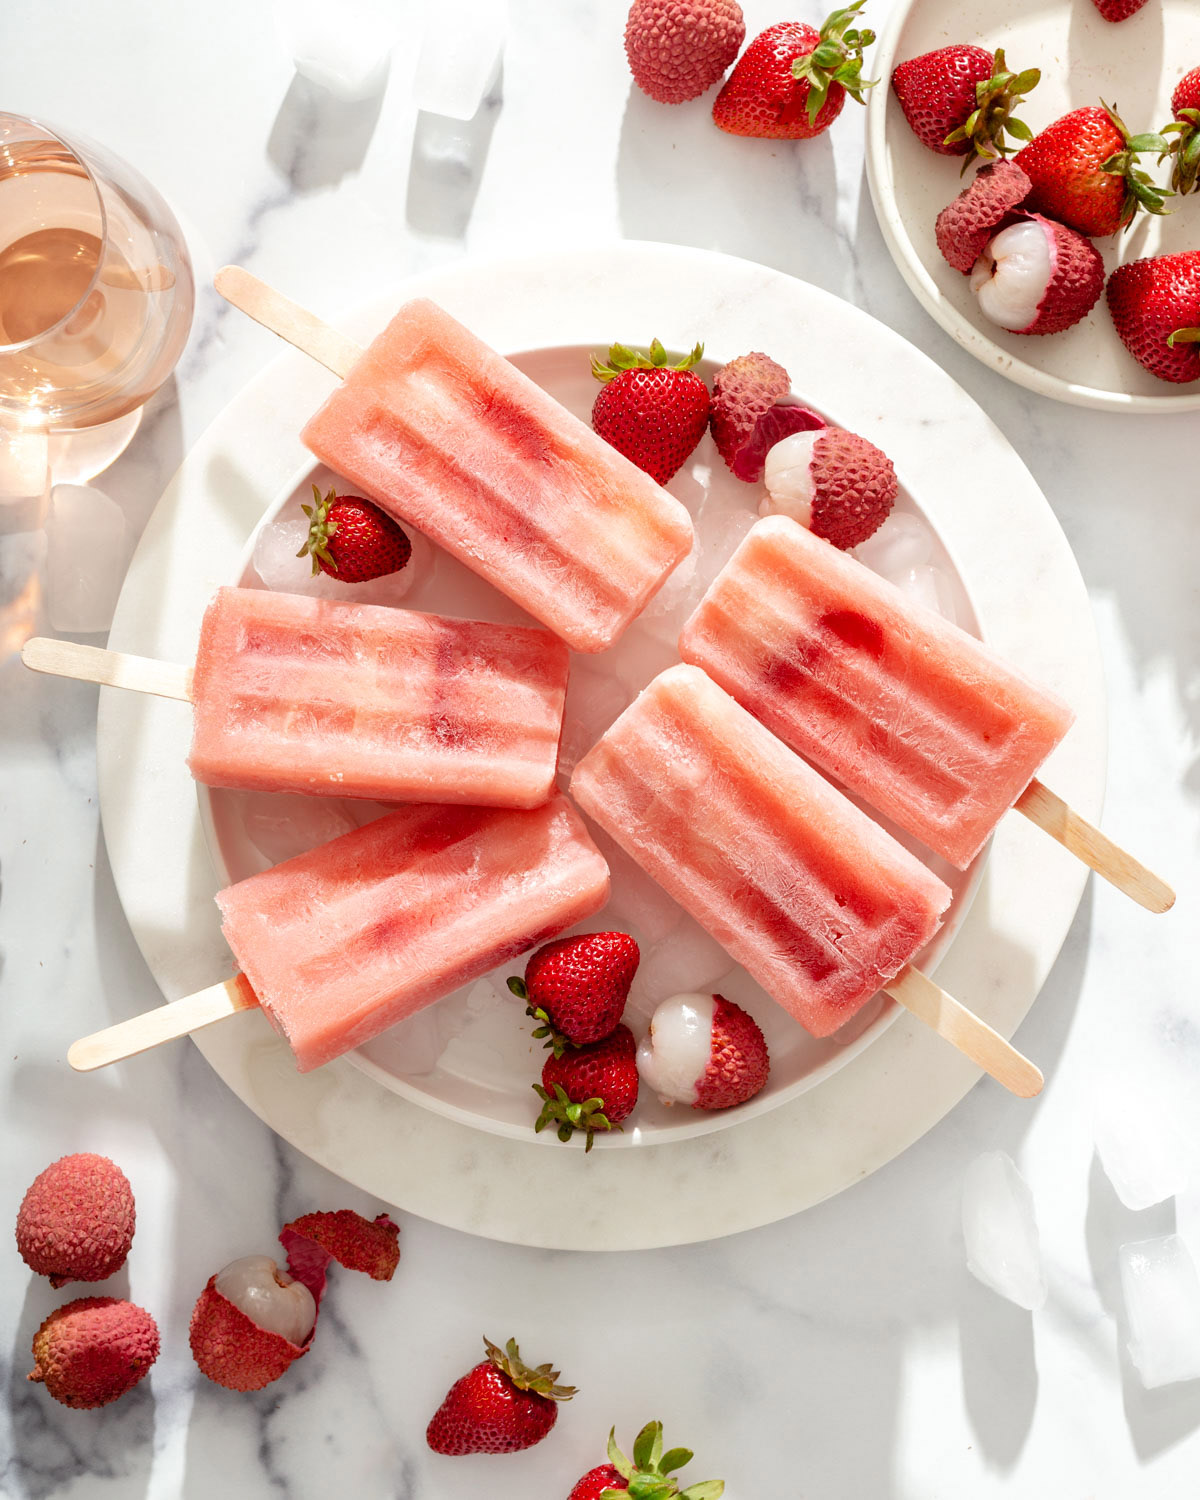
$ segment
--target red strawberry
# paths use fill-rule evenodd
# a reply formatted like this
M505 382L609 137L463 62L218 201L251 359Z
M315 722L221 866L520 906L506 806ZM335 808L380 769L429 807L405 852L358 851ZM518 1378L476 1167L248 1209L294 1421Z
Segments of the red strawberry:
M576 1129L586 1132L586 1151L591 1151L595 1131L616 1128L632 1111L639 1095L635 1039L627 1026L619 1024L608 1038L546 1059L542 1073L542 1086L532 1086L544 1104L533 1129L540 1131L553 1122L560 1140L568 1142Z
M665 484L687 460L705 432L710 404L708 389L691 367L703 357L703 344L696 344L690 354L674 364L668 364L664 346L655 338L648 356L617 343L610 348L608 365L592 356L592 374L604 384L592 408L592 425L597 434L661 484Z
M656 1421L646 1425L635 1439L632 1463L615 1444L615 1430L609 1434L608 1447L609 1462L592 1469L580 1479L570 1493L568 1500L617 1500L620 1495L627 1492L648 1500L719 1500L724 1492L724 1481L713 1480L696 1483L681 1492L672 1473L691 1461L693 1453L683 1447L663 1452L662 1424Z
M584 934L557 940L538 949L528 960L523 981L512 976L508 981L509 990L528 1002L527 1014L542 1023L532 1034L537 1038L549 1037L545 1045L560 1057L568 1043L582 1045L601 1040L612 1033L621 1018L632 981L641 958L637 942L627 933L611 931Z
M1171 185L1178 194L1186 194L1194 190L1200 177L1200 66L1185 74L1173 92L1171 103L1174 120L1164 130L1164 135L1174 134L1177 138L1170 146L1173 163Z
M1107 300L1116 331L1134 358L1153 374L1166 381L1186 383L1200 378L1200 250L1132 261L1117 268L1107 282Z
M1009 151L1005 133L1027 142L1032 132L1011 113L1040 79L1040 69L1030 69L1015 75L1007 70L1003 49L992 54L977 46L951 45L900 63L893 72L891 85L908 123L923 144L939 154L966 156L964 167L975 158L993 159Z
M546 1363L533 1370L521 1361L517 1344L510 1338L503 1351L484 1337L488 1358L454 1383L428 1425L425 1441L433 1451L452 1456L474 1453L503 1453L523 1450L541 1441L555 1425L559 1402L573 1397L576 1388L556 1385L559 1372Z
M1136 166L1136 156L1143 151L1165 152L1170 148L1162 135L1150 133L1131 137L1121 119L1108 107L1089 106L1070 112L1038 134L1014 159L1030 178L1033 185L1025 206L1093 237L1114 234L1129 221L1140 206L1153 213L1162 213L1169 190L1157 187Z
M1103 19L1110 22L1119 22L1126 19L1138 11L1146 4L1146 0L1093 0L1097 10Z
M826 131L841 111L847 93L863 104L863 90L873 85L861 79L862 51L876 39L873 32L850 27L866 0L856 0L849 7L834 11L818 31L805 23L789 21L769 27L754 40L740 58L713 105L713 120L719 128L734 135L772 139L810 139Z
M358 497L336 495L332 487L323 500L315 483L313 489L314 505L301 507L310 522L309 536L297 556L311 555L313 575L319 570L348 583L364 582L405 568L411 556L411 545L407 536L395 521L371 501Z

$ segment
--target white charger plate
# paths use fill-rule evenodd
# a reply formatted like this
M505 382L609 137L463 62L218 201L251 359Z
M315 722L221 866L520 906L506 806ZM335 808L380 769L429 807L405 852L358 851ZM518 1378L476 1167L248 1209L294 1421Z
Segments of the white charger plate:
M1029 337L1003 331L982 318L966 278L945 263L933 237L937 213L962 190L961 159L939 156L921 145L907 123L889 83L895 64L956 42L1003 49L1013 71L1039 66L1043 76L1018 113L1035 133L1072 110L1104 101L1115 108L1133 133L1158 129L1171 119L1170 96L1181 76L1200 61L1200 5L1194 0L1153 0L1120 24L1103 21L1091 0L938 0L901 0L892 13L871 60L871 72L882 81L868 96L866 165L872 198L885 241L907 284L934 319L981 362L1028 389L1069 403L1118 411L1163 413L1200 410L1200 381L1178 386L1155 378L1132 359L1115 333L1103 296L1085 320L1061 334ZM1200 196L1168 200L1169 216L1139 215L1128 233L1094 240L1109 273L1117 264L1149 256L1200 248ZM1142 165L1156 181L1167 181L1169 168L1148 155Z
M835 298L774 271L706 252L628 243L600 250L459 267L410 282L402 294L430 294L499 348L555 350L597 331L630 339L653 332L675 347L704 336L723 355L765 347L790 368L796 390L884 446L958 565L986 639L1072 703L1080 717L1046 774L1085 816L1098 816L1105 763L1102 688L1087 596L1062 533L1027 471L989 420L940 370L891 332ZM223 1078L270 1125L319 1162L386 1200L449 1225L544 1247L629 1248L706 1238L783 1216L838 1191L905 1147L952 1107L978 1075L958 1054L903 1015L831 1077L719 1134L678 1140L641 1137L638 1150L544 1149L531 1133L507 1138L419 1104L345 1060L302 1077L262 1016L248 1013L198 1035L195 1041ZM191 452L153 516L128 578L111 636L113 647L183 661L192 655L202 609L216 586L238 576L267 498L289 494L310 467L297 437L301 421L329 389L330 376L289 352L246 389ZM117 886L139 946L169 999L203 986L230 967L211 897L221 882L206 854L199 802L184 763L191 721L179 704L104 691L98 736L102 811ZM1015 817L999 830L977 899L938 976L1008 1035L1028 1009L1066 933L1085 881L1083 868ZM401 298L397 292L346 325L365 342ZM841 351L811 364L808 350ZM806 1150L790 1149L800 1131Z

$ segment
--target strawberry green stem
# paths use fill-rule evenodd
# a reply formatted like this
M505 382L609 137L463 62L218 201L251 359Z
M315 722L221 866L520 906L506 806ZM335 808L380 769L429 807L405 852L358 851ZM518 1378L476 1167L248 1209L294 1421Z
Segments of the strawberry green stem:
M669 363L667 351L656 337L650 345L648 354L617 343L611 345L607 365L594 355L590 358L593 377L605 383L630 370L642 369L666 368L677 371L686 371L702 359L704 347L703 343L697 343L689 354L684 355L676 363Z
M837 83L860 104L865 104L863 90L876 86L879 80L864 80L861 75L864 49L876 40L872 30L854 28L851 24L867 0L856 0L849 7L834 11L822 25L817 46L809 53L794 60L791 68L793 79L808 81L807 113L810 126L814 124L828 97L832 84Z

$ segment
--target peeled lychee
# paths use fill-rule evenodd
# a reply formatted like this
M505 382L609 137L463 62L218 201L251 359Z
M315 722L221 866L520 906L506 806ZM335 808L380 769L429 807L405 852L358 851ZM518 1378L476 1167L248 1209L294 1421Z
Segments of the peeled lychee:
M229 1389L246 1391L258 1389L279 1378L306 1350L316 1319L316 1302L310 1290L278 1267L271 1257L249 1255L231 1263L209 1281L193 1309L188 1336L195 1361L207 1378Z
M1033 183L1027 174L1012 161L1002 160L981 166L971 182L938 216L935 228L936 241L943 256L952 267L968 276L992 235L1005 223L1030 192Z
M766 354L755 352L731 360L714 376L710 426L715 445L733 475L750 483L762 478L764 459L770 449L790 433L824 428L823 418L803 406L784 403L790 392L790 378L786 370Z
M625 48L635 82L648 96L663 103L679 103L699 96L712 86L735 59L746 35L742 10L735 0L634 0L625 27Z
M1012 332L1029 335L1049 334L1064 330L1084 318L1099 299L1104 283L1103 261L1090 240L1071 228L1037 214L1024 216L991 238L971 272L970 287L978 299L981 313L993 323Z
M43 1321L31 1342L35 1366L27 1379L44 1384L51 1397L70 1408L85 1409L100 1407L118 1399L141 1380L159 1354L159 1331L153 1318L141 1308L126 1301L109 1297L84 1297L58 1308Z
M844 551L858 545L874 533L890 513L898 492L898 484L892 463L880 449L862 437L835 427L791 435L773 447L767 455L764 475L768 493L759 506L760 515L785 514Z
M108 1158L88 1152L63 1157L46 1168L27 1190L17 1215L16 1238L19 1253L32 1270L48 1277L55 1288L72 1281L95 1282L105 1280L119 1270L127 1256L135 1229L135 1208L131 1186L122 1171Z
M637 1066L644 1083L666 1103L681 1102L697 1109L717 1110L743 1103L761 1090L769 1077L769 1056L764 1036L754 1019L743 1008L717 994L681 993L661 1002L652 1017L649 1031L638 1047Z

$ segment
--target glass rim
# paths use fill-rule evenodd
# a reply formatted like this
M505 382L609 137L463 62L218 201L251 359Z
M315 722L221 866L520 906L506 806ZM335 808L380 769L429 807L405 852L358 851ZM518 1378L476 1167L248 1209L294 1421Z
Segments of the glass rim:
M94 195L99 213L101 232L100 238L101 252L89 282L75 303L56 321L29 338L14 343L0 342L0 354L17 353L36 345L59 331L80 312L96 288L107 253L109 238L108 215L99 181L87 157L73 141L40 119L0 109L0 155L4 152L4 129L6 122L14 122L22 126L32 127L62 147L84 170Z

